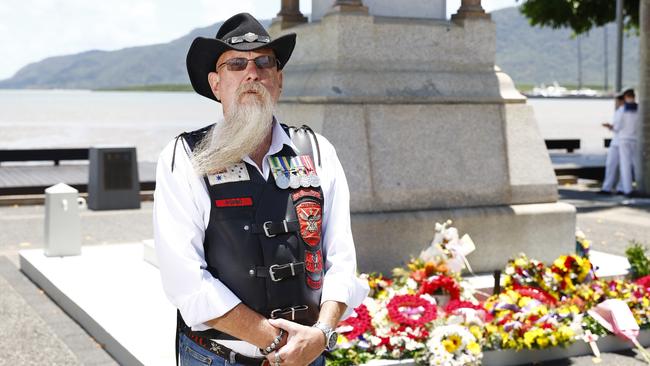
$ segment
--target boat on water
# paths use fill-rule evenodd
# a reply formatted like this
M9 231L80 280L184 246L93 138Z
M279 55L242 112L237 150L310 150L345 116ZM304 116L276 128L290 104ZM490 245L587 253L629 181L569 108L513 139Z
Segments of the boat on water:
M568 89L562 86L555 80L553 84L548 86L543 83L539 86L535 86L532 90L524 93L526 96L533 97L547 97L551 98L574 97L578 97L582 98L587 97L604 97L603 93L593 89L588 88L574 89Z

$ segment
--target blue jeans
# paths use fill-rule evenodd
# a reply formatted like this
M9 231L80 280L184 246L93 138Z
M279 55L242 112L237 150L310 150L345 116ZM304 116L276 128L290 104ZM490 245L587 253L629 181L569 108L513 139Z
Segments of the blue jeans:
M180 366L203 366L207 365L214 366L244 366L239 364L233 364L223 358L218 356L195 343L185 335L181 333L179 345L179 350ZM308 366L325 366L325 357L321 355L313 362Z

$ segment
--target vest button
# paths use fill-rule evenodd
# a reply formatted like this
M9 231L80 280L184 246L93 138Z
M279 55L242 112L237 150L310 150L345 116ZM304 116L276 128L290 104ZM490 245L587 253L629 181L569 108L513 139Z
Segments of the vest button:
M242 228L246 231L250 230L249 229L249 226L247 225L246 225Z
M251 277L255 276L255 270L251 269L250 271L249 269L249 274Z

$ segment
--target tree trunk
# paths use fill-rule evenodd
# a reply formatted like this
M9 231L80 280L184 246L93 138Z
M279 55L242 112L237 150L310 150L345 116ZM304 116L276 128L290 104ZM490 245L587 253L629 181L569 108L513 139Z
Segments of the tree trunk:
M635 174L639 192L644 195L650 195L650 0L641 0L640 7L640 33L639 50L640 54L639 77L639 117L638 134L639 136L637 149L638 153L638 172Z

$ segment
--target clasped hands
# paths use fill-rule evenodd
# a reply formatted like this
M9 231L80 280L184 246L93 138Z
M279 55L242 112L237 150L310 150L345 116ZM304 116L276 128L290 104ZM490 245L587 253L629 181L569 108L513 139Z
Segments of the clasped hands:
M320 329L303 325L284 319L269 319L268 322L277 329L284 329L287 335L285 341L284 337L277 350L268 354L267 359L272 366L276 366L277 361L283 366L307 366L317 358L322 353L325 348L325 338L323 333Z

